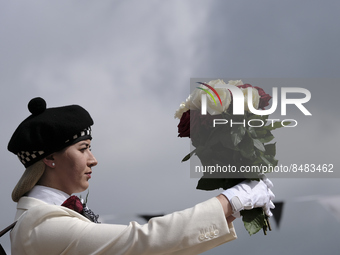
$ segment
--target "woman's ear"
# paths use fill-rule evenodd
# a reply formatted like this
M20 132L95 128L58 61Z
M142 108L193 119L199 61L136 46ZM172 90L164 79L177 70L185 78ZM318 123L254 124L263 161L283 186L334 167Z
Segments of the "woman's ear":
M53 154L50 155L43 159L43 161L45 164L47 166L51 168L54 168L55 166L55 164Z

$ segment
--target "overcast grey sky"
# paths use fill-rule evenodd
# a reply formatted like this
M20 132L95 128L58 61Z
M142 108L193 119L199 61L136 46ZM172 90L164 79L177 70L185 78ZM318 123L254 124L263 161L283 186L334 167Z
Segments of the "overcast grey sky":
M179 162L190 150L188 139L177 138L177 121L173 116L179 105L190 93L190 78L234 78L256 83L269 78L286 82L290 78L303 78L301 84L262 84L268 94L274 86L304 87L311 91L312 100L306 105L313 115L305 118L298 110L292 108L289 116L299 121L298 127L275 131L278 158L282 164L297 163L334 163L334 170L338 170L340 163L338 154L339 132L338 108L340 43L339 22L340 3L336 1L274 1L270 0L244 1L171 0L115 1L0 1L0 114L1 118L0 157L3 169L0 181L1 229L12 223L16 208L11 199L11 192L24 170L16 157L7 151L7 143L18 124L29 115L27 104L30 98L42 96L50 107L72 104L80 104L89 111L94 119L92 150L100 163L94 168L90 186L89 205L95 212L106 217L108 222L127 224L130 220L144 221L134 215L141 213L168 213L190 207L220 193L195 190L197 179L189 179L189 164ZM297 254L337 254L339 250L340 222L313 199L300 202L295 198L339 195L339 179L293 178L273 178L276 201L286 201L280 230L275 227L266 237L260 233L249 237L238 219L235 224L239 239L216 248L206 254ZM9 239L7 235L1 242L9 251Z

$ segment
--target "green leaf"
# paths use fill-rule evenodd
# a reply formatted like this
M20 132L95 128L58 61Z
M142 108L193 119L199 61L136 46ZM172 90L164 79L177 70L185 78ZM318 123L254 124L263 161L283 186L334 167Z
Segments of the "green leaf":
M243 157L245 157L249 159L253 158L255 154L254 153L254 144L253 140L248 133L247 135L245 135L243 139L238 146Z
M282 123L278 121L278 122L271 123L271 124L264 127L265 129L270 130L274 130L278 128L284 127L284 125L282 125ZM287 125L288 125L292 122L285 121L284 124Z
M228 148L234 150L238 150L238 149L234 144L230 135L222 134L221 133L220 140L221 144L226 148Z
M268 119L269 115L256 115L257 120L258 119L262 119L264 122Z
M276 154L276 143L271 143L273 144L267 144L263 147L265 147L265 154L268 155L275 156Z
M188 154L183 158L181 162L184 162L190 159L192 155L196 152L196 149L193 150L193 151Z
M284 121L283 124L284 122L284 126L286 126L292 123L288 121Z
M265 150L265 148L262 142L258 139L253 139L254 145L258 150L259 148L259 150L264 152Z
M243 210L241 211L242 219L244 223L244 225L249 234L252 235L256 233L260 230L262 229L265 224L265 217L262 208L253 208L255 209L247 210Z
M237 146L242 140L246 132L246 130L243 126L239 125L241 126L236 126L234 125L231 130L231 138L234 145L235 146Z
M254 127L250 127L248 128L249 134L250 134L252 138L257 138L256 128Z
M264 144L265 143L267 143L274 139L274 137L270 131L266 130L266 134L260 138L258 138L260 141L261 142Z
M216 127L210 132L204 145L206 147L210 147L220 142L220 138L223 133L225 135L223 131L223 126L219 126L217 127ZM207 135L205 130L204 135Z
M277 166L278 162L277 158L276 160L274 156L270 155L265 155L264 157L270 162L272 166Z
M256 127L258 128L254 128L256 132L256 138L262 138L266 136L269 131L263 127Z
M260 156L264 163L269 166L270 165L272 165L272 163L265 158L267 157L265 157L261 155L262 156Z

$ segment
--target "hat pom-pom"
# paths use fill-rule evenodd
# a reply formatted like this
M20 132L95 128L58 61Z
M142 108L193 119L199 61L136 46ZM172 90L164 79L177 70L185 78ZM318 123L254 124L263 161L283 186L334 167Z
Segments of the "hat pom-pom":
M34 115L36 115L40 114L46 110L46 103L44 99L40 97L36 97L36 98L31 99L28 105L28 108L30 112Z

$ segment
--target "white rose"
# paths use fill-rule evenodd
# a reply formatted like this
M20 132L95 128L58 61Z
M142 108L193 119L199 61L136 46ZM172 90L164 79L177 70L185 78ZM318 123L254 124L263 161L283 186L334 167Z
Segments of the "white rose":
M252 87L250 87L246 88L240 88L242 91L244 95L244 110L249 112L248 102L248 88L250 88L251 88L252 94L252 103L254 108L257 109L258 109L260 100L260 96L257 89Z
M244 85L242 81L243 80L229 80L228 84L231 85L237 86L240 85Z
M191 101L192 101L192 93L186 100L186 101L181 103L179 108L175 113L174 117L180 119L181 119L182 116L184 112L188 111L189 109L192 110L196 110L200 109L198 108L194 105L193 105Z
M217 85L226 84L222 79L213 80L208 82L207 84L214 88L218 94L222 103L222 107L217 95L206 86L201 84L199 87L208 90L213 95L214 99L209 95L207 95L207 112L211 115L216 115L226 111L231 103L231 95L228 89L222 88L215 88ZM183 113L188 110L201 110L201 102L202 94L207 94L206 92L200 89L196 88L189 96L186 101L181 103L179 108L175 114L175 118L180 119ZM216 100L216 105L215 103Z
M216 115L226 111L228 108L231 102L231 96L230 91L224 88L215 88L218 85L226 84L223 80L219 79L215 80L213 80L208 82L207 84L214 88L219 96L221 100L222 104L222 106L216 94L212 91L206 86L202 84L198 87L206 89L210 91L214 98L213 98L209 95L207 95L207 112L211 115ZM198 109L196 108L201 109L201 100L202 94L207 94L206 92L200 89L196 89L192 95L191 105L190 109Z
M188 111L190 109L186 106L185 102L182 102L180 105L179 109L175 112L175 116L173 117L180 119L181 119L182 116L184 112Z

